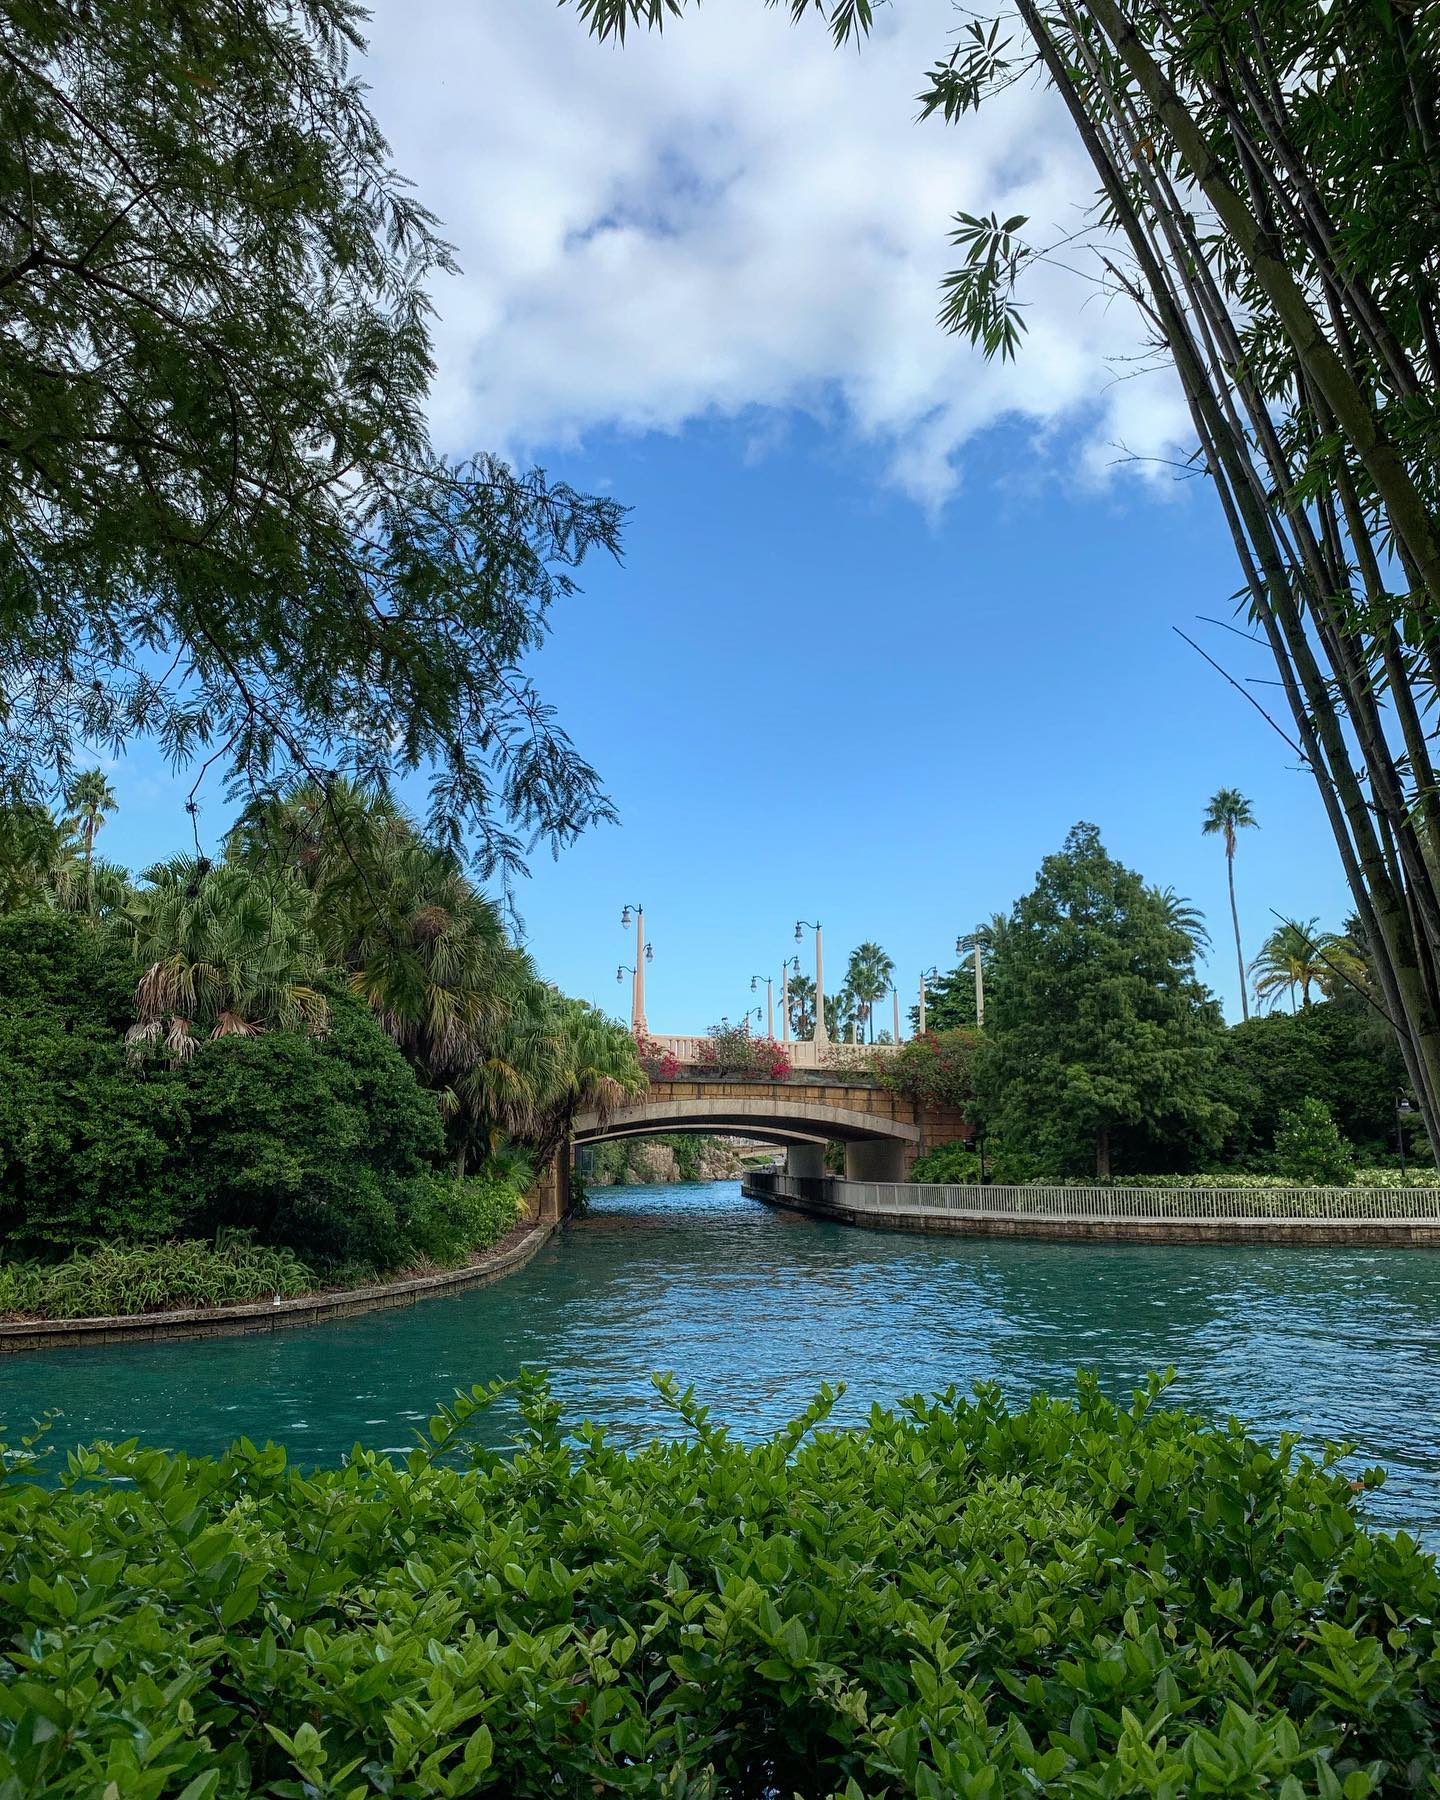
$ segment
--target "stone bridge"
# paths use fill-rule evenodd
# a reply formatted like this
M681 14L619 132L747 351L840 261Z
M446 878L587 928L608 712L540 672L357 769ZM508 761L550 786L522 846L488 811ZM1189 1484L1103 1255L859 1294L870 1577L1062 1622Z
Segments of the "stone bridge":
M852 1180L893 1181L906 1179L916 1158L935 1145L967 1135L964 1117L953 1108L922 1105L875 1085L817 1072L813 1079L772 1081L702 1076L656 1082L640 1097L604 1114L594 1111L578 1115L573 1124L574 1146L628 1136L686 1133L734 1134L787 1146L787 1172L799 1176L824 1174L825 1145L832 1140L845 1144L845 1175Z

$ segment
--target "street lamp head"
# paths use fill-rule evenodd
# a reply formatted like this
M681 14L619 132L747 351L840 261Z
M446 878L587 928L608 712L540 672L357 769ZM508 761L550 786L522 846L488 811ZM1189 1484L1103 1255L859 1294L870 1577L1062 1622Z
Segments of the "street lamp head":
M752 976L750 980L750 990L752 993L756 991L758 977Z
M647 942L645 946L644 956L646 962L653 962L653 945Z
M794 937L797 943L802 941L802 925L800 921L797 921L795 926Z
M622 927L628 927L632 921L632 909L629 905L625 905L622 911L621 920Z

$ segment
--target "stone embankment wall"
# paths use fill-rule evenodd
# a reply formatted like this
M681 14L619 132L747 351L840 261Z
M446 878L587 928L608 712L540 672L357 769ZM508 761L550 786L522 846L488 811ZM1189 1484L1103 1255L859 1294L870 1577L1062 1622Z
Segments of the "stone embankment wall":
M743 1175L759 1157L779 1157L781 1153L767 1146L718 1139L702 1143L691 1171L682 1170L674 1145L656 1139L638 1138L631 1141L617 1140L624 1150L624 1164L617 1169L602 1165L586 1175L587 1186L598 1188L619 1183L647 1185L672 1185L688 1179L703 1182L735 1179Z

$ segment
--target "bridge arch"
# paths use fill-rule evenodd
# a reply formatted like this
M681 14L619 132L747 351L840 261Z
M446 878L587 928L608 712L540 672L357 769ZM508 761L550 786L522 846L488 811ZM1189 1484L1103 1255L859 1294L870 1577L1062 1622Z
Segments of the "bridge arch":
M677 1097L654 1088L636 1101L603 1114L593 1110L576 1117L571 1131L576 1146L624 1137L673 1133L728 1132L787 1146L794 1172L820 1174L824 1143L837 1139L845 1144L847 1173L858 1179L899 1179L922 1147L922 1126L909 1119L806 1095L805 1090L780 1084L762 1094L727 1091L718 1082L712 1092Z

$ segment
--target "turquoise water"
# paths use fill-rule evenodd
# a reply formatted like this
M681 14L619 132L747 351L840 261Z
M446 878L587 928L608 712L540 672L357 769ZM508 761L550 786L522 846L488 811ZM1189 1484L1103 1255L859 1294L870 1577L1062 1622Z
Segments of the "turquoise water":
M491 1287L407 1309L269 1335L15 1357L0 1363L0 1416L13 1434L43 1409L59 1409L59 1442L134 1437L194 1451L214 1451L239 1434L279 1440L305 1465L336 1459L354 1443L404 1450L437 1401L457 1387L543 1364L571 1418L587 1415L630 1437L671 1429L647 1377L670 1368L741 1434L760 1435L801 1409L822 1381L850 1383L838 1413L849 1420L902 1394L994 1379L1015 1402L1037 1389L1068 1390L1077 1366L1095 1367L1108 1388L1123 1393L1149 1369L1175 1364L1179 1397L1214 1414L1235 1413L1267 1435L1292 1427L1313 1444L1346 1437L1391 1471L1388 1485L1367 1504L1375 1521L1440 1534L1440 1252L1063 1245L872 1233L769 1210L743 1198L735 1182L702 1186L601 1190L589 1217L562 1230L525 1270ZM504 1443L514 1421L501 1413L484 1422L492 1441Z

